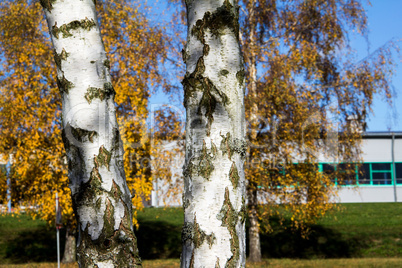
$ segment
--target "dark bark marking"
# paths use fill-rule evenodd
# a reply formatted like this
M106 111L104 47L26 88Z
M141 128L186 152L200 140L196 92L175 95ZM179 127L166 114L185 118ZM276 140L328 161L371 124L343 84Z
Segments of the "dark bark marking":
M189 268L194 268L194 251L193 249L190 261Z
M229 177L231 181L234 188L236 189L238 187L238 183L240 179L239 175L238 174L238 170L236 166L235 162L232 162L232 164L231 168L229 172Z
M198 168L198 174L208 180L209 180L211 174L214 169L214 167L212 161L215 158L209 154L204 140L201 153L200 160Z
M232 153L231 146L230 132L228 132L227 131L226 136L221 135L222 138L220 146L220 150L222 151L222 155L225 155L227 152L229 160L231 160Z
M62 60L67 60L68 55L69 57L69 52L68 54L64 48L63 48L61 53L59 54L58 54L55 49L54 52L54 59L57 67L61 70L61 64Z
M55 0L40 0L40 3L44 9L48 10L50 13L53 8L53 4L57 1Z
M106 68L110 69L110 61L106 59L107 60L104 60L103 64Z
M62 78L56 77L57 81L57 83L59 90L61 94L66 93L66 94L70 92L68 91L74 86L72 82L68 81L63 74Z
M242 198L242 204L241 208L239 212L240 221L243 223L245 222L247 215L247 208L244 196Z
M217 262L216 260L215 268L220 268L219 259L219 257L217 257Z
M224 201L220 212L217 216L217 219L222 221L222 226L227 228L231 236L230 243L232 255L226 263L225 267L235 267L240 257L239 243L239 239L236 230L236 226L238 222L239 215L233 207L230 201L228 188L225 188L225 194Z
M74 139L80 142L85 142L89 141L89 142L93 143L94 139L94 138L98 136L98 133L95 131L89 131L84 129L71 127L69 124L68 126Z
M239 83L239 84L243 86L245 78L245 72L243 66L242 69L236 73L236 77Z
M227 76L228 73L229 75L229 71L225 69L223 69L218 73L223 76Z
M79 20L75 20L67 24L63 24L62 26L58 27L56 22L51 31L54 37L57 39L59 38L59 34L61 33L63 38L65 38L73 36L73 34L69 31L74 30L81 28L88 31L92 28L96 26L96 22L92 19L84 18L86 19Z
M88 88L87 91L84 96L87 101L89 104L91 103L93 99L97 98L103 101L103 100L115 95L115 92L111 83L109 82L107 83L105 83L103 88L99 88L91 87Z
M98 155L94 157L94 163L96 168L100 168L98 167L105 166L109 171L110 166L109 166L110 164L112 153L110 152L102 145L99 149L99 153Z
M194 218L194 223L185 222L182 229L182 242L183 244L190 240L194 245L194 248L198 248L206 241L210 248L211 248L216 239L214 232L209 235L208 235L202 230L201 229L198 223L197 224L196 215Z
M247 147L248 147L247 142L243 140L237 139L232 139L229 131L227 134L226 132L226 136L221 135L222 138L220 146L220 150L222 151L222 155L228 154L229 161L234 153L238 153L243 159L246 155Z
M227 0L225 0L222 6L217 8L213 13L209 12L209 11L205 13L203 19L199 19L196 23L191 30L191 34L195 36L205 45L205 38L204 40L205 33L205 29L209 29L213 35L218 36L222 34L222 30L227 28L233 31L238 41L239 39L239 26L238 19L239 21L238 8L240 7L235 7Z

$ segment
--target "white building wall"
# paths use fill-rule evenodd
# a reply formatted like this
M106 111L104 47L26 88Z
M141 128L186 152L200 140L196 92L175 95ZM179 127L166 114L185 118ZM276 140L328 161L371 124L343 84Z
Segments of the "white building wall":
M392 140L390 139L366 139L368 140L363 140L362 145L362 153L363 151L362 158L363 162L391 162L392 160Z
M395 139L395 145L394 143L395 152L394 150L395 158L395 162L402 162L402 139Z
M380 186L368 186L346 187L341 187L338 192L338 197L333 201L341 203L379 202L395 202L394 186L390 185L388 186L382 185ZM390 134L386 137L372 137L363 139L361 146L362 152L362 161L370 163L377 162L392 162L392 139ZM169 187L169 183L163 180L159 180L152 194L152 206L181 206L181 194L175 197L168 195ZM175 177L179 179L178 183L183 183L180 179L182 171L182 167L184 159L183 155L177 155L171 165L171 170ZM400 136L394 140L394 148L395 162L402 162L402 140ZM320 153L318 156L320 162L327 163L331 163L335 162L330 154L326 153ZM402 202L402 185L397 185L396 190L397 202ZM296 161L297 157L294 156Z
M363 203L368 202L366 203L377 202L395 202L394 190L394 186L373 186L369 187L361 186L359 187L342 187L338 192L338 197L336 202L341 203ZM396 187L397 202L402 202L402 189L401 185Z

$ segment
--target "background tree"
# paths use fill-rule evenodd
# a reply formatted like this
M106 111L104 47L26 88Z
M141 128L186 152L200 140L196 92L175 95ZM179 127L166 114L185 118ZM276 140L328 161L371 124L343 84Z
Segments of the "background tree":
M66 249L64 261L73 260L75 256L75 221L68 187L66 158L62 143L60 126L61 100L55 80L55 68L48 31L39 2L29 1L8 0L0 3L1 22L0 29L0 59L2 64L0 82L1 97L0 122L1 134L0 155L7 157L9 153L14 153L13 183L13 204L38 205L40 209L29 211L34 217L41 217L51 223L55 220L54 201L55 191L59 192L60 199L63 210L63 221L67 229ZM112 82L116 91L117 113L126 150L124 158L128 184L132 193L136 193L132 203L137 209L141 209L143 205L142 199L148 199L152 184L148 165L141 169L141 159L151 154L147 134L144 125L147 115L148 98L158 87L168 89L169 84L164 83L161 74L160 64L166 53L165 45L169 42L169 38L163 37L163 29L155 26L140 13L139 8L147 8L143 5L140 7L131 1L97 1L101 31L111 67Z
M152 159L151 163L153 176L156 205L162 204L166 206L176 206L181 203L181 200L183 192L183 179L182 168L184 164L184 157L185 139L182 119L183 115L181 112L169 105L164 105L154 112L153 116L154 124L152 129L153 133Z
M55 191L59 192L60 200L63 211L65 223L74 224L71 203L67 186L66 166L64 149L61 143L60 116L60 108L61 102L56 83L53 78L54 72L50 50L48 35L44 34L47 30L39 2L29 1L1 1L0 6L1 19L0 26L0 55L2 73L0 79L0 124L1 132L0 153L4 161L8 161L9 154L13 154L12 181L12 196L13 204L30 205L36 205L43 204L35 214L49 221L54 221L55 215Z
M338 185L354 171L354 165L345 166L341 172L329 174L318 172L318 158L323 154L334 162L359 163L359 141L375 95L380 94L390 101L391 91L390 80L392 73L391 43L381 48L364 60L356 63L351 50L348 46L348 33L354 31L364 36L367 29L367 19L361 1L324 0L310 1L248 0L241 3L241 41L246 64L247 81L246 114L249 124L248 138L251 145L246 173L248 181L248 197L250 225L250 261L259 261L261 257L258 234L259 230L258 219L268 222L272 215L279 211L275 208L280 203L290 213L293 226L308 232L308 225L314 222L333 206L330 201L336 194L334 182L336 176ZM263 197L268 206L261 206L262 210L258 211L257 196Z
M183 245L181 261L181 267L245 267L245 186L243 164L246 148L243 98L244 94L244 68L239 43L239 30L237 1L211 1L193 0L186 1L188 22L187 43L183 51L183 59L187 67L183 82L184 90L184 105L186 109L186 157L184 169L184 189L183 202L185 218L182 235Z

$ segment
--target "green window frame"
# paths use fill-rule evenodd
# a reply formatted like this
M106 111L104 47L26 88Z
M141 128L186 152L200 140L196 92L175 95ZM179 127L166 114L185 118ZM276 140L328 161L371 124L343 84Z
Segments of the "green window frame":
M396 175L396 185L402 185L402 162L395 162L395 170L393 170L392 162L362 162L363 165L368 165L368 174L366 174L366 177L369 182L361 183L360 182L363 178L359 171L359 167L358 164L355 164L356 184L347 184L341 186L351 186L355 185L362 186L390 186L394 185L395 177ZM334 170L337 171L338 169L338 165L342 163L319 162L319 171L324 173L324 165L334 165ZM335 184L338 185L337 179L335 177Z

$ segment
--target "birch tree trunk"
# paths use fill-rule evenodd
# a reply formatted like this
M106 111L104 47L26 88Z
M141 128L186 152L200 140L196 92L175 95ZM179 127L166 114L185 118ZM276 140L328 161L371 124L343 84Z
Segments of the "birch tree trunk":
M95 0L41 0L46 16L54 48L54 56L57 67L57 81L62 97L63 139L68 159L69 178L74 210L77 218L78 226L77 259L81 267L136 267L141 265L132 224L132 212L131 195L126 183L123 162L123 149L116 118L114 99L114 92L109 71L109 65L101 38L95 7Z
M235 0L187 0L188 37L186 47L183 52L183 59L186 63L187 70L183 83L185 93L184 102L187 114L186 129L186 162L184 167L185 187L183 202L185 218L182 234L183 249L181 259L181 267L245 267L245 232L244 223L246 215L244 170L243 165L246 152L244 102L244 70L239 41L238 6Z
M76 262L76 244L75 231L70 227L66 227L66 239L64 251L62 261L62 263L71 263Z
M262 262L261 255L261 250L260 237L257 206L258 205L257 198L257 186L254 182L254 186L248 189L248 215L250 225L249 230L249 253L248 262Z
M249 24L248 40L249 38L248 47L248 54L245 58L246 62L248 65L249 76L248 91L248 97L252 99L253 103L251 107L250 118L250 123L249 125L251 129L250 137L252 140L256 140L259 126L258 110L257 79L256 48L257 50L256 37L256 26L257 22L256 17L256 4L255 0L251 0L247 2L248 17L246 16L248 26ZM261 250L257 206L258 206L257 199L257 184L255 181L249 180L247 193L248 201L248 215L250 225L249 232L249 262L261 262ZM253 151L256 148L251 148L250 153L250 157L254 157Z

